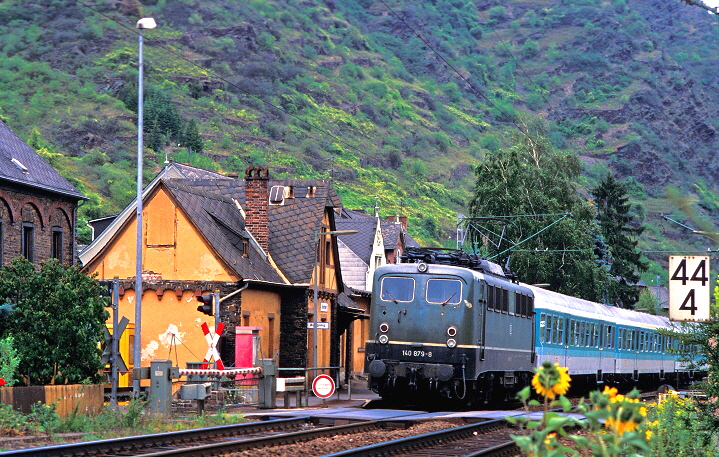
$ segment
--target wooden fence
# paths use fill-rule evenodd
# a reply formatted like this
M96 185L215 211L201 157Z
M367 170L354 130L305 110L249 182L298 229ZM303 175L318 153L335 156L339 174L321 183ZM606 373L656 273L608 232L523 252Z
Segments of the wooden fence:
M104 387L101 383L93 385L58 385L15 387L0 387L0 403L10 405L16 410L26 414L30 412L32 405L38 402L45 404L57 404L56 411L59 417L64 418L71 414L77 409L78 414L85 415L93 415L99 413L103 407L104 401Z

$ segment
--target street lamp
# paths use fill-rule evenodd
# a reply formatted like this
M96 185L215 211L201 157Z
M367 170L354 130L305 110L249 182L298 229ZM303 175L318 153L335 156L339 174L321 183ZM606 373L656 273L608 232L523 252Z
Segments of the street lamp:
M334 231L330 231L318 232L317 237L316 258L314 280L314 314L313 318L314 322L313 327L313 368L318 368L318 320L319 316L318 307L318 294L319 268L320 260L319 255L320 251L319 246L319 241L323 236L330 235L340 236L341 235L349 235L358 233L358 230L336 230Z
M142 196L143 156L143 36L143 29L152 29L156 27L156 21L152 18L141 18L135 26L139 29L138 66L138 139L137 170L136 225L137 223L136 252L135 303L135 329L133 355L135 366L141 366L141 318L142 284L142 211L143 207ZM140 398L140 382L139 377L133 377L133 398Z

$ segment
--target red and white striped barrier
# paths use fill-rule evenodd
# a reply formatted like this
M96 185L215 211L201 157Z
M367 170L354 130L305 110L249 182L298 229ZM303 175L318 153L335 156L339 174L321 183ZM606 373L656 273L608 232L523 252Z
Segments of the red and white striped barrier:
M218 377L257 374L262 374L262 367L253 367L251 368L241 368L221 370L215 369L179 369L180 376L201 376Z

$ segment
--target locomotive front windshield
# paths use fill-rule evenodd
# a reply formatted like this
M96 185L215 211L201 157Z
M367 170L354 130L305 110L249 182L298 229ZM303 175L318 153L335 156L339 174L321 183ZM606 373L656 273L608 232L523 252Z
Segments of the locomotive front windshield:
M380 296L383 301L406 302L411 302L414 298L415 283L414 279L407 277L384 277L381 282L381 292Z
M444 305L449 304L455 305L460 303L462 298L462 286L460 280L450 279L429 279L427 283L426 296L427 303Z

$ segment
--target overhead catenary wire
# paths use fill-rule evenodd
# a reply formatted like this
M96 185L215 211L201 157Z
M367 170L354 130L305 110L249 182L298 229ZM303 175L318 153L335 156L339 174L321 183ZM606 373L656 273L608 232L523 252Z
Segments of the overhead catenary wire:
M486 96L483 92L478 89L465 77L448 61L418 32L410 25L383 0L379 1L417 37L446 65L459 76L460 79L465 83L476 93L487 102L490 106L511 119L511 123L534 145L535 141L531 136L528 129L526 131L514 120L514 116L511 116L499 107Z

